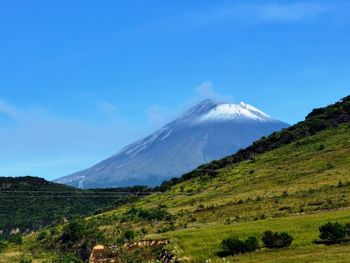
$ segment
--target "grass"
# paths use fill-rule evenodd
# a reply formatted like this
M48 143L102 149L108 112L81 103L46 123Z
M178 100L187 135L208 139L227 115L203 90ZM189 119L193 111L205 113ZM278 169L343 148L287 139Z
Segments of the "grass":
M316 262L345 262L343 259L350 256L350 244L344 244L332 246L317 245L312 242L317 240L319 234L318 227L323 224L329 221L336 222L350 223L350 209L322 212L313 214L270 219L236 224L232 225L218 225L201 226L197 228L186 229L178 231L174 231L158 235L151 235L147 238L158 239L168 239L173 241L172 249L177 250L180 257L187 257L193 262L205 262L205 260L210 259L214 262L221 262L222 260L215 256L220 250L221 241L225 238L232 236L243 238L250 236L255 236L261 239L263 232L267 230L278 231L286 231L294 237L294 240L291 247L287 249L275 250L262 249L257 252L229 258L227 260L242 262L286 262L292 258L297 262L312 262L312 260L319 260Z

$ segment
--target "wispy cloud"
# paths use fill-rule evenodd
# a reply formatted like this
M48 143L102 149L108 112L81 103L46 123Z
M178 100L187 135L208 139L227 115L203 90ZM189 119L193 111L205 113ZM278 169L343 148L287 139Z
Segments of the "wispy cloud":
M38 107L25 108L12 104L5 100L0 100L0 114L13 121L9 124L0 126L0 175L31 175L44 176L52 179L59 176L63 176L67 173L82 169L113 154L126 144L144 135L146 129L133 124L116 115L112 118L104 118L102 114L109 113L115 110L115 106L106 102L102 103L96 103L100 106L96 113L100 113L100 119L87 121L77 118L70 118L60 117L46 109Z
M106 101L99 101L97 104L97 106L100 111L109 115L115 113L117 108L113 103Z
M14 106L10 104L6 101L2 99L0 99L0 115L3 115L9 118L14 119L19 119L23 117L21 111L17 108Z
M289 22L302 21L308 19L317 17L328 13L335 9L333 5L316 2L307 2L285 3L273 3L245 4L238 4L218 7L209 11L192 11L187 13L188 17L192 20L200 24L209 24L223 21L232 20L245 23L261 23L284 22Z
M230 95L226 94L221 94L215 91L213 83L210 81L203 81L199 86L194 89L195 93L196 93L195 100L209 99L213 99L214 101L223 102L231 102L233 101L233 97Z
M173 114L172 111L168 111L170 110L158 104L153 104L146 109L146 114L148 121L150 124L152 128L157 128L164 124L165 122L169 121Z
M222 94L215 90L213 82L209 80L205 80L197 86L193 88L193 95L185 100L185 102L178 105L172 106L174 107L163 106L159 104L154 104L148 107L145 112L152 129L154 130L160 127L173 120L195 105L201 101L205 99L211 99L217 102L231 102L234 100L232 96L227 94Z

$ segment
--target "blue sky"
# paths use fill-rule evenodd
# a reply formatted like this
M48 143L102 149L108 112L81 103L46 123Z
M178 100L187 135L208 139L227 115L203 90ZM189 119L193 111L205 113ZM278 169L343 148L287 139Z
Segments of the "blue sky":
M301 120L313 108L331 103L350 93L350 3L346 1L216 1L203 0L153 1L62 1L14 1L1 2L0 18L0 175L5 176L33 175L53 179L87 167L116 152L123 146L153 131L194 103L207 97L236 101L244 101L257 107L277 118L292 124Z

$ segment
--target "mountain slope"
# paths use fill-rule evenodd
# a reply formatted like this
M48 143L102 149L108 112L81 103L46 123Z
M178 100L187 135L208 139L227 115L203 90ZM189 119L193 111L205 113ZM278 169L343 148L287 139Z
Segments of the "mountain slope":
M261 111L245 103L233 104L217 104L210 100L205 100L191 109L179 118L165 126L153 134L122 149L119 153L86 170L56 180L56 182L87 188L120 186L139 185L158 185L163 181L183 174L190 171L200 165L235 152L239 149L247 146L261 137L289 126L282 122L275 120Z

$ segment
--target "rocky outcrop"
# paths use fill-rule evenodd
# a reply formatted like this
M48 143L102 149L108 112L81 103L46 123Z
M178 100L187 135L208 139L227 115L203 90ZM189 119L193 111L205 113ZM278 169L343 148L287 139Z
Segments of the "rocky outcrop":
M127 250L129 250L137 248L157 247L162 247L170 243L166 240L142 240L144 241L139 241L132 243L125 243L123 247Z
M89 259L89 263L96 263L100 262L99 260L104 257L105 250L106 250L105 246L102 245L98 245L94 247L91 254Z
M89 263L115 263L124 262L123 258L126 253L131 253L138 249L159 248L163 248L160 254L153 257L163 263L170 263L177 262L176 257L166 250L164 248L170 242L167 240L141 240L136 242L128 242L121 246L108 246L98 245L94 247L91 254L89 259ZM120 253L124 251L125 253Z

